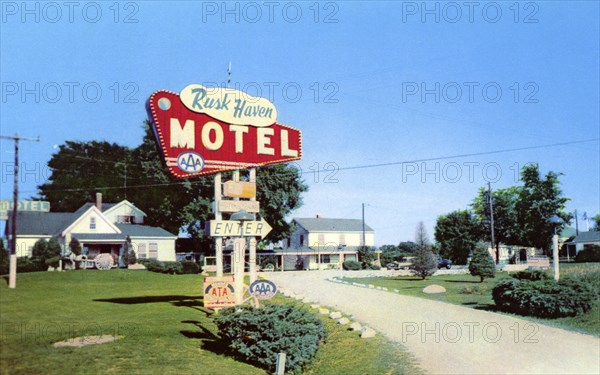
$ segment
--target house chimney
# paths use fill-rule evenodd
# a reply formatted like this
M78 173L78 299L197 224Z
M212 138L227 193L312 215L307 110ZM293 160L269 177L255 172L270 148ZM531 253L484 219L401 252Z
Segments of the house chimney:
M96 206L98 209L98 210L102 211L102 193L96 193Z

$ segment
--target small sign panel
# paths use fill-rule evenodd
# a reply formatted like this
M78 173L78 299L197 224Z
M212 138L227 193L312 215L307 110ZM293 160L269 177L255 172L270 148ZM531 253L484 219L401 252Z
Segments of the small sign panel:
M220 200L218 206L218 210L221 212L230 213L237 212L241 210L245 210L246 212L253 213L258 213L260 209L258 201L244 201L224 200Z
M23 211L46 212L50 212L50 203L46 201L30 201L22 200L17 202L17 212ZM12 211L14 205L12 200L0 200L0 220L8 220L8 211Z
M271 281L267 280L256 280L250 285L249 290L251 295L260 300L267 300L273 298L277 292L277 288L275 284Z
M254 198L256 195L256 183L252 182L228 181L224 183L223 190L223 195L227 197L250 198Z
M225 277L205 277L203 289L204 293L204 306L211 309L235 306L235 295L234 280L233 276L229 276Z
M210 228L210 236L217 237L231 237L233 236L238 237L242 236L247 237L258 237L265 238L272 229L272 228L264 219L260 221L245 221L241 226L239 221L225 220L211 220L209 224Z

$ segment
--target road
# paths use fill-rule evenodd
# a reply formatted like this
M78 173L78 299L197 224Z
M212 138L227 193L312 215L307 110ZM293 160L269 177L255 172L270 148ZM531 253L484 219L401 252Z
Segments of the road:
M261 274L266 278L274 281L279 287L303 296L325 307L330 307L349 315L355 320L373 328L391 340L402 344L415 358L422 369L431 374L600 374L600 339L593 336L580 334L531 322L510 316L435 301L400 295L390 292L331 282L326 279L340 275L349 275L341 271L299 271L282 273L276 272ZM363 277L353 271L352 276Z

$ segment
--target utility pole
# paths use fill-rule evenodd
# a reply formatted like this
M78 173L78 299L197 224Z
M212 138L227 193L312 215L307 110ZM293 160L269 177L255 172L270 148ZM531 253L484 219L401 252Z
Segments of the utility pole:
M492 248L495 248L496 260L496 264L499 264L499 249L495 244L495 240L493 210L493 199L491 187L491 184L488 180L488 193L490 209L490 216L491 238L491 242Z
M576 209L575 208L574 214L575 218L576 230L576 235L579 235L578 224L578 214Z
M365 205L366 204L362 203L362 244L365 248L366 246L365 227Z
M20 140L32 141L39 142L39 137L35 138L20 137L17 133L15 136L0 136L1 139L6 139L13 140L15 145L14 178L13 201L13 206L11 214L10 264L9 279L9 288L14 289L16 288L16 265L17 261L16 252L16 236L17 220L18 198L18 181L19 159L19 144Z

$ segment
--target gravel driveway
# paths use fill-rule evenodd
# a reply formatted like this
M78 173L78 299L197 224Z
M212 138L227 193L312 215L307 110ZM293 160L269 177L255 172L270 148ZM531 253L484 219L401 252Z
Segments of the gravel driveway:
M334 276L366 277L359 272L346 273L342 271L300 271L283 273L277 272L261 274L265 278L275 281L279 287L307 297L324 306L328 306L350 315L352 319L372 327L392 340L405 346L414 356L425 371L432 374L600 374L600 339L589 335L579 334L513 317L440 302L405 296L389 292L336 283L326 280ZM390 274L380 270L381 274Z

